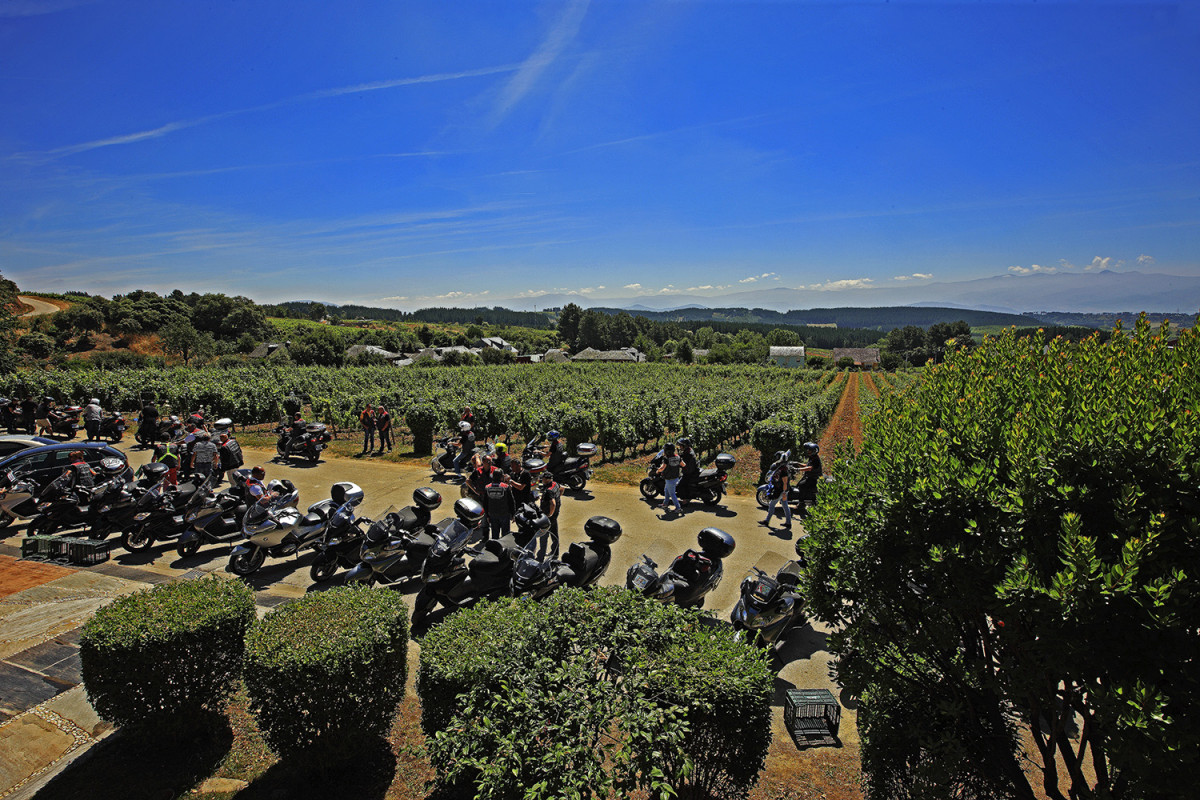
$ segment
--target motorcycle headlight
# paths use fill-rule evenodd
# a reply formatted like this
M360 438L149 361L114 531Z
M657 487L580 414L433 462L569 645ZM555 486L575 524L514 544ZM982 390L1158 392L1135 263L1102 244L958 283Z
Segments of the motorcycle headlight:
M100 513L106 513L110 511L111 511L112 507L111 505L103 505L99 510Z
M748 629L758 629L766 626L768 620L758 610L749 608L743 608L743 625Z
M144 520L150 516L150 512L143 512L135 515L134 520L136 521L140 521Z
M42 503L37 506L39 512L44 512L50 509L52 503L46 502L47 503Z

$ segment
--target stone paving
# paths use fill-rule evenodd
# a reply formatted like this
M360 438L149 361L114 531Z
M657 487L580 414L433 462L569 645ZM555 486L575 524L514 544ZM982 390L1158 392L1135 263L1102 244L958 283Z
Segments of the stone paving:
M22 800L34 796L43 783L112 730L89 706L79 677L78 628L105 602L154 584L224 572L230 546L210 546L184 560L176 554L173 543L162 543L141 554L126 553L117 546L110 561L79 570L18 560L20 539L10 531L7 543L0 544L0 800ZM772 573L795 553L792 532L770 531L756 525L762 514L751 498L729 497L717 509L694 505L684 515L664 518L632 488L593 483L585 493L568 494L560 523L563 551L573 540L582 540L583 521L599 512L621 521L625 534L613 547L613 564L601 584L623 586L625 569L645 552L664 569L674 556L693 543L700 528L714 524L734 534L739 546L725 564L725 578L707 604L725 619L737 600L740 580L754 565ZM445 514L458 494L455 483L431 482L424 464L385 464L338 460L309 469L268 465L269 477L289 477L301 491L302 508L326 496L331 482L348 479L362 485L368 497L360 511L373 517L390 505L404 505L415 487L430 484L443 493ZM816 625L793 629L778 653L781 666L776 682L774 735L787 738L782 719L783 692L792 688L827 688L840 693L829 677L825 630ZM298 558L272 559L247 581L255 591L260 613L311 590L308 569L310 554ZM841 744L858 749L853 704L843 699ZM17 587L23 580L30 585L4 596L5 577ZM136 449L129 454L135 467L146 457ZM271 454L250 451L246 458L267 460ZM410 648L414 676L418 646Z

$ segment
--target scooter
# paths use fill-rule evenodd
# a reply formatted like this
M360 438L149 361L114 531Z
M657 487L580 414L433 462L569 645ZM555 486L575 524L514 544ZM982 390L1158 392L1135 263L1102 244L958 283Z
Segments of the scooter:
M627 572L626 581L627 588L664 603L673 603L686 608L701 608L707 594L717 588L723 576L723 559L729 556L735 548L735 541L731 535L714 527L702 529L697 538L700 551L689 549L675 559L667 571L659 575L656 563L643 553L642 561L631 566Z
M561 586L584 588L594 585L603 577L611 561L611 546L623 533L618 522L607 517L595 516L585 522L584 529L590 540L586 543L573 543L562 559L539 559L532 553L532 540L519 551L510 582L510 595L515 596L527 594L539 600Z
M697 500L709 506L717 506L725 492L728 474L736 465L736 457L727 453L720 453L714 461L714 467L701 470L694 480L686 481L681 480L677 487L677 495L680 500ZM661 451L650 463L646 477L639 483L639 491L646 500L652 500L665 494L665 479L657 471L662 462Z
M277 444L277 457L288 460L293 456L300 456L315 464L319 462L322 452L332 438L325 425L320 423L308 423L306 427L304 433L299 436L292 436L287 425L281 424L275 428L274 433L278 435Z
M74 439L80 426L79 421L83 408L78 406L69 406L57 411L56 416L51 418L51 435L60 435L67 439Z
M801 575L801 565L796 561L788 561L773 578L757 567L752 567L752 573L743 579L740 589L740 598L730 616L737 639L774 649L790 627L806 623L804 598L797 588Z
M195 554L202 545L213 543L231 543L241 538L241 527L243 518L253 499L246 494L246 485L250 475L250 468L242 468L229 472L230 488L219 493L214 492L212 486L206 486L202 489L204 496L199 505L185 514L185 520L191 527L178 539L177 552L182 559Z
M105 438L114 444L121 441L127 428L123 415L119 412L114 412L112 416L107 416L102 418L99 430L99 438Z
M267 491L277 491L280 496L268 503L257 503L246 512L242 525L242 532L247 542L233 549L228 567L235 575L244 576L252 574L261 567L267 555L277 558L289 556L314 546L329 529L342 529L354 521L353 509L363 501L364 493L360 487L350 482L337 483L332 486L330 499L313 504L304 515L293 505L298 501L299 492L290 481L271 481Z
M342 566L349 569L344 582L372 585L376 583L389 584L403 581L419 574L425 559L435 540L436 527L431 531L431 513L439 507L442 501L441 495L427 486L413 491L413 504L398 511L391 505L379 519L372 521L363 538L324 542L316 545L321 552L310 569L310 577L316 582L327 580Z
M556 481L572 491L582 491L586 486L587 481L595 474L590 467L590 457L595 455L597 449L595 445L590 443L579 443L576 448L577 457L566 457L557 471L553 473Z

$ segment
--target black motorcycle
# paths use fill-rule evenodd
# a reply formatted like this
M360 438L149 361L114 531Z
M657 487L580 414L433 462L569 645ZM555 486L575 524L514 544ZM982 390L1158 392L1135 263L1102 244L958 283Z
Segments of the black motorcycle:
M310 577L316 582L327 580L342 566L350 570L345 579L346 583L387 584L402 582L419 574L425 559L435 542L438 529L431 525L431 515L442 503L441 495L431 488L423 487L413 491L414 504L397 511L392 505L377 519L371 522L361 539L348 537L344 540L323 542L316 546L320 553L310 569Z
M642 561L631 566L627 572L626 581L627 588L664 603L674 603L682 607L702 608L707 594L717 588L723 576L723 559L729 556L736 546L732 535L713 527L702 529L697 538L700 550L689 549L675 559L669 569L660 575L657 571L657 564L647 556L642 555Z
M166 417L157 417L152 420L144 418L139 418L139 426L135 434L135 440L140 444L149 446L157 442L170 441L178 437L184 426L178 416L173 415Z
M740 589L740 598L730 616L735 633L735 638L770 648L775 647L789 628L806 623L804 597L797 588L801 577L801 565L795 561L788 561L773 578L757 567L752 567L752 573L743 579Z
M696 500L710 506L718 505L725 492L728 474L736 465L736 457L727 453L720 453L714 461L714 467L702 470L694 479L681 479L676 488L676 494L680 500ZM662 451L651 460L646 477L639 484L640 494L649 501L665 495L665 480L657 471L662 463Z
M200 490L203 496L198 505L187 512L184 521L191 526L180 538L177 547L178 556L186 558L194 555L204 544L229 543L242 539L241 527L243 518L253 498L248 495L246 488L251 469L243 468L229 472L230 488L217 494L211 485L203 485Z
M584 588L595 585L602 578L611 562L611 545L621 536L622 530L616 521L604 516L593 516L585 523L584 529L590 541L584 543L573 543L561 560L556 558L537 558L531 546L534 540L525 543L517 555L510 581L511 596L529 595L539 600L561 586Z
M186 518L189 512L200 505L205 496L201 487L212 487L216 475L211 475L199 485L189 482L173 486L161 481L139 498L131 522L122 533L121 544L129 552L139 552L147 550L158 541L180 538L190 526Z
M597 449L595 445L590 443L579 443L576 448L576 457L567 457L553 474L556 481L572 491L582 491L586 486L587 481L593 476L593 471L590 467L590 457L594 456Z
M285 424L281 424L275 428L274 433L278 436L277 443L277 458L281 458L286 461L295 456L307 459L310 463L315 464L320 460L322 452L332 439L332 435L328 432L326 425L319 423L308 423L305 428L304 432L298 435L293 434L289 426Z
M69 406L51 413L51 435L57 435L69 439L74 439L80 426L80 416L83 410L80 406Z
M115 444L123 439L124 433L127 427L124 417L120 412L114 412L112 415L103 417L101 423L98 433L99 438L106 439Z
M299 492L290 481L273 481L267 487L279 486L279 497L272 503L256 503L244 514L242 532L245 541L231 552L228 570L242 577L252 574L260 568L268 555L274 558L290 556L314 547L331 531L343 532L355 524L354 509L364 500L364 491L351 481L332 484L329 498L310 505L304 515L293 505L298 502Z

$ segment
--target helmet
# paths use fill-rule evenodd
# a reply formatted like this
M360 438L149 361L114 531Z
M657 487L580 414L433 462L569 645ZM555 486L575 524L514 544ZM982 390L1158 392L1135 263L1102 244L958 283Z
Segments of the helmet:
M118 458L114 457L106 457L100 461L100 468L103 473L109 475L117 475L121 473L125 470L126 466L125 462Z
M819 453L819 445L815 443L811 442L805 442L802 446L805 451L810 455Z
M478 525L483 518L485 513L482 505L473 499L467 498L461 498L454 503L454 512L459 521L468 527L472 528Z
M438 508L442 501L441 495L436 491L428 487L424 487L414 490L412 497L415 504L423 508L431 511Z
M89 404L99 405L101 401L97 398L91 398L89 402L91 403Z
M507 451L507 445L503 443L497 443L495 446L495 450L499 453L503 453Z
M682 449L686 449L692 447L692 442L690 438L685 436L680 438L676 441L677 446Z
M560 432L556 430L551 430L546 433L547 438L552 439L556 439L560 438Z
M257 480L262 480L265 476L265 469L261 466L256 466L251 469L250 473L251 477Z
M790 452L781 450L776 452L775 457L774 456L776 462L781 462L787 460Z
M715 527L706 527L698 535L697 540L701 549L706 556L722 559L730 555L735 549L735 541L731 535Z
M54 398L50 396L45 396L42 398L44 403L45 402L54 402Z
M460 422L458 426L460 431L465 432L471 430L471 423L464 420Z
M278 479L274 479L268 483L266 487L268 491L275 492L282 494L286 491L283 482Z
M674 443L666 443L663 447L663 452L669 455L674 453L676 449Z
M622 531L620 524L613 519L603 516L594 516L585 521L584 530L590 539L607 544L611 544L621 537Z
M553 474L548 471L542 471L540 474L540 478L541 482L546 483L553 482Z

